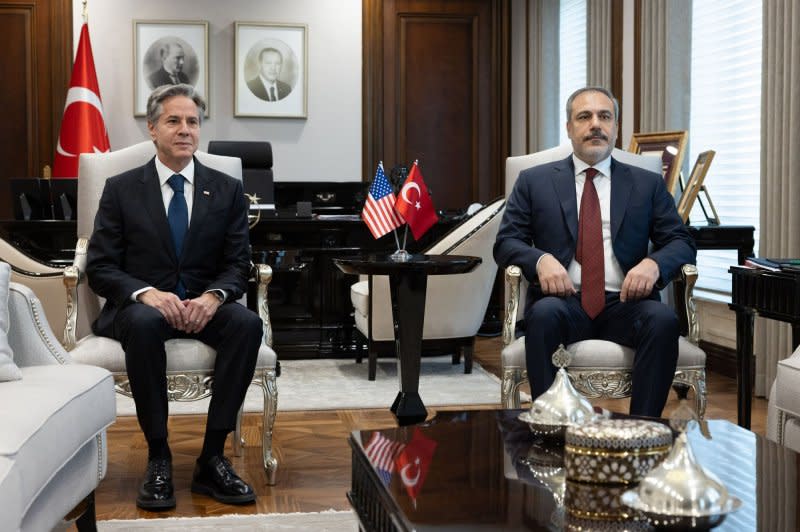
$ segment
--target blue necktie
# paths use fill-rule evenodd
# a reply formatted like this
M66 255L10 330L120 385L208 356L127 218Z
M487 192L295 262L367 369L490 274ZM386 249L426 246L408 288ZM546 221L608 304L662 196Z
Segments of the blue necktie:
M178 174L175 174L169 178L168 183L174 192L173 196L168 207L167 217L177 258L180 258L184 239L188 226L188 209L184 193L184 177ZM185 287L180 276L174 292L183 300L186 294Z

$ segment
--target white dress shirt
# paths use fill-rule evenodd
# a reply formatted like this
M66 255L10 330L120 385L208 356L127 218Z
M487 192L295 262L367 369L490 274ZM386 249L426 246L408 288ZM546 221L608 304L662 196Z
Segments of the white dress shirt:
M598 170L594 183L599 198L601 216L604 258L605 291L619 292L624 278L624 274L619 263L614 255L610 228L611 156L594 165L589 165L572 154L575 170L575 180L578 214L579 220L582 194L586 178L585 172L590 166ZM573 258L567 269L569 275L576 290L580 290L581 282L581 265Z

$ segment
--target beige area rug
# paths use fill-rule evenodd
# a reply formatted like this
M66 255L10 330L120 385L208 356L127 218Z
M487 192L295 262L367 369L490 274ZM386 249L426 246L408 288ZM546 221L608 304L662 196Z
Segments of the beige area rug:
M353 359L288 360L281 362L282 373L278 380L278 411L389 408L397 395L399 384L396 361L387 358L378 360L376 381L367 380L367 360L358 365ZM486 371L478 364L474 362L472 374L463 374L463 364L453 365L449 356L423 358L421 363L420 394L425 406L500 404L500 380ZM207 412L208 404L207 400L184 402L170 402L170 414L195 414ZM250 386L245 402L245 412L261 412L263 407L263 394L258 386ZM117 393L117 416L135 415L133 400Z
M118 531L133 532L143 531L176 532L200 532L291 531L304 532L308 531L351 532L358 530L358 522L354 512L329 510L324 512L310 513L237 515L197 518L163 518L98 521L98 532Z

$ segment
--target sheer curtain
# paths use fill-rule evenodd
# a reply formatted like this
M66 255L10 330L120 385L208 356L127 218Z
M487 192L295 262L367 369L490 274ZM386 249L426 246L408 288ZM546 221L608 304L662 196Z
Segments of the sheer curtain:
M564 123L561 103L559 99L559 74L560 70L559 51L559 0L528 0L529 16L529 40L528 45L530 53L529 78L529 134L528 154L555 146L559 143L559 132Z
M586 3L587 40L586 45L587 85L611 88L612 64L611 20L612 8L612 0L593 0Z
M763 25L761 120L761 155L760 234L759 255L767 257L800 257L800 140L798 125L800 121L800 4L793 0L765 0L762 7ZM755 333L756 373L755 391L757 395L767 395L775 376L777 362L792 353L792 343L788 326L769 320L758 319Z
M653 132L675 130L687 130L689 126L690 96L691 18L692 0L648 0L641 3L641 66L640 123L639 132Z

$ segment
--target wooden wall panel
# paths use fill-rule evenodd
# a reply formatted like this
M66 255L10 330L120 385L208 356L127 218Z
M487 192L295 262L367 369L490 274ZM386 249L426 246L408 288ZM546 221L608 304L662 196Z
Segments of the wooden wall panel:
M2 0L0 4L0 33L6 46L0 57L0 102L2 106L4 127L0 129L0 188L0 219L9 219L13 215L9 182L11 177L30 177L41 176L44 165L52 165L60 121L71 71L72 57L72 0Z
M383 160L387 170L396 164L410 164L419 157L423 175L432 192L437 209L456 210L476 201L485 203L502 193L504 161L509 152L509 6L507 1L467 0L458 2L407 0L364 0L364 122L363 179L371 180L377 160Z

